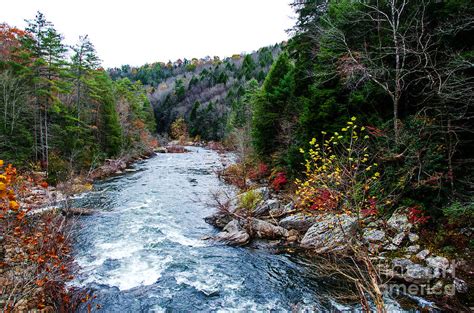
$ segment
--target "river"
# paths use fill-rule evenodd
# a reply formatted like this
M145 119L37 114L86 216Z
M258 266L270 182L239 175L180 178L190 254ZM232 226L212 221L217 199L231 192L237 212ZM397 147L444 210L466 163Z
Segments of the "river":
M150 312L177 311L181 312L220 311L319 311L336 310L337 304L324 296L324 282L312 278L311 269L289 254L276 254L264 249L240 248L224 246L200 239L216 233L215 229L204 222L203 218L215 210L207 204L210 191L229 188L217 179L215 171L222 167L220 157L216 152L200 148L190 148L192 152L183 154L160 154L148 160L134 164L137 171L96 183L93 191L76 200L76 205L100 210L96 215L80 217L77 227L77 242L75 246L75 256L80 270L73 284L93 289L97 298L94 303L102 307L101 312Z

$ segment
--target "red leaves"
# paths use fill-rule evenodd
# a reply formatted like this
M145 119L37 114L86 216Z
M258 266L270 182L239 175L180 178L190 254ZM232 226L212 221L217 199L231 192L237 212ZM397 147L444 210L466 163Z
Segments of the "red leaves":
M315 196L312 201L312 205L310 207L311 210L332 210L336 209L339 203L339 198L335 192L328 189L324 189L320 188L322 189L317 189Z
M283 172L278 172L275 177L271 182L271 187L277 192L281 190L288 181L285 173Z
M375 127L371 126L366 126L368 133L376 137L380 137L385 136L385 133L381 130Z
M365 208L361 210L363 217L366 217L376 215L378 214L377 202L375 197L372 197L367 200L366 208L365 206Z
M40 186L44 188L47 188L48 187L48 183L45 181L44 181L40 183Z
M259 180L264 178L269 175L269 168L266 164L262 163L259 163L256 168L252 168L249 172L248 174L248 178L252 180Z
M422 225L427 223L430 218L429 216L425 216L423 211L419 205L415 205L415 206L410 207L406 210L408 210L408 221L414 225Z

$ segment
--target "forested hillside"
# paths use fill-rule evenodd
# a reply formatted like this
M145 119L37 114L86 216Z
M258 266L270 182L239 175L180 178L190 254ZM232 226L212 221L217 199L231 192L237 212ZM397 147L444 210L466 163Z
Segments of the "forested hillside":
M71 173L91 169L98 165L106 158L128 153L141 153L150 149L156 143L150 134L155 131L156 126L151 106L140 84L123 78L114 82L100 65L100 60L88 36L80 37L78 43L71 47L66 46L61 35L42 13L38 13L34 19L28 21L28 26L24 31L5 24L0 24L0 85L1 89L0 106L0 159L22 166L45 171L49 174L49 181L63 180Z
M146 86L149 99L154 108L157 121L158 133L169 133L171 123L181 117L185 119L192 137L200 136L203 140L222 140L229 133L229 115L231 111L238 111L241 106L241 99L247 89L262 83L273 61L281 51L281 45L272 46L261 48L256 52L248 54L236 54L222 60L216 56L212 58L208 57L200 59L194 58L192 60L180 59L174 62L149 64L136 68L126 65L119 68L109 69L110 76L114 79L127 78L133 81L139 81Z
M472 104L474 92L473 65L473 7L471 1L329 1L311 0L292 4L298 15L292 37L283 53L273 65L261 88L253 94L251 104L253 114L251 132L255 155L263 161L284 169L289 175L299 177L306 159L313 156L308 152L314 142L323 143L325 139L336 140L350 134L350 117L355 117L368 137L368 150L383 177L373 195L386 200L377 204L378 210L386 212L398 206L418 207L433 222L444 216L454 220L464 219L466 214L472 217L473 188L472 165L474 147L472 139L474 110ZM340 158L348 158L348 154L341 154Z

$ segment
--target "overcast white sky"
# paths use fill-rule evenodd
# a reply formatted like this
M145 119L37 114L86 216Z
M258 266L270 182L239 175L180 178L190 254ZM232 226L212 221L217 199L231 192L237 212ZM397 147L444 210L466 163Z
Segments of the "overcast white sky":
M79 35L88 34L94 44L105 67L119 66L123 64L140 65L149 62L175 60L179 58L186 58L210 56L229 56L234 53L249 52L264 46L280 42L289 38L285 31L294 25L293 12L289 5L291 0L138 0L131 1L119 0L85 0L77 1L55 0L14 0L4 2L0 11L0 21L22 28L26 25L23 19L33 19L38 10L45 14L46 18L54 23L55 27L64 37L67 44L75 43Z

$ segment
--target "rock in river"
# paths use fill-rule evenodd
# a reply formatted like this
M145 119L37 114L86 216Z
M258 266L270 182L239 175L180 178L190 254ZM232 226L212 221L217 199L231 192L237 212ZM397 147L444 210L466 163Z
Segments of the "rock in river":
M217 212L213 214L204 218L204 221L209 224L215 227L222 229L231 221L232 221L232 218L230 214L222 212Z
M229 245L234 245L238 246L240 245L244 245L249 242L250 237L248 233L243 229L237 220L233 220L227 224L224 228L222 232L213 238L217 241L222 242Z

